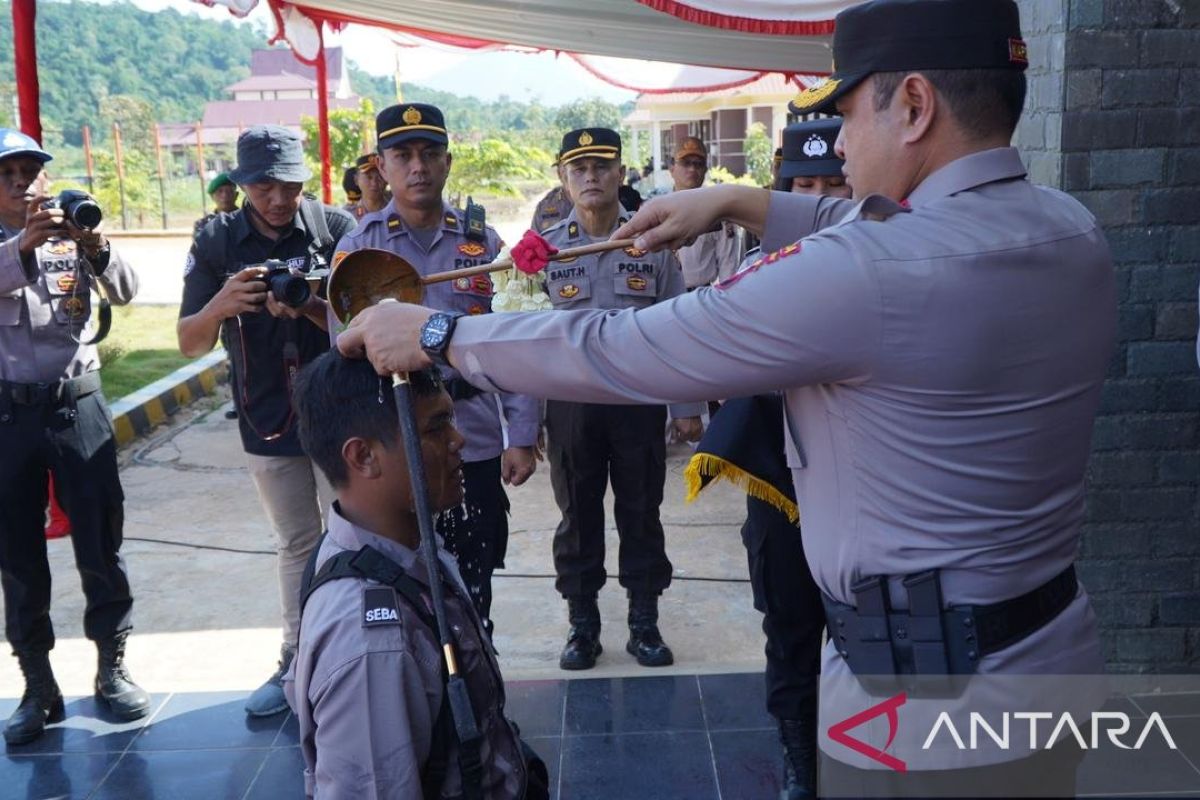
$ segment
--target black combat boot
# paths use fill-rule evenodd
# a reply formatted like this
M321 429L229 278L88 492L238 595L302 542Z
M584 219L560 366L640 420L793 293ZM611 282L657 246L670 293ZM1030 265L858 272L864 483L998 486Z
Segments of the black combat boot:
M817 728L815 713L796 720L778 720L780 740L784 750L784 766L783 789L780 796L781 800L797 800L816 797L817 759Z
M567 642L560 656L560 668L566 670L584 670L594 667L597 659L603 650L599 640L601 625L600 614L595 595L568 597L570 629Z
M666 666L673 663L673 653L663 640L657 626L658 616L658 596L654 594L639 594L630 594L628 619L630 638L626 646L627 652L634 656L640 665L650 667Z
M129 632L121 631L111 638L97 642L98 656L98 670L95 680L95 692L96 698L106 704L113 715L123 720L132 720L146 716L150 709L150 698L147 692L142 689L133 682L124 663L125 647Z
M8 721L4 730L5 741L10 745L21 745L34 741L42 735L47 723L58 723L65 717L63 697L53 675L48 655L45 651L20 651L16 653L25 681L25 688L21 702Z

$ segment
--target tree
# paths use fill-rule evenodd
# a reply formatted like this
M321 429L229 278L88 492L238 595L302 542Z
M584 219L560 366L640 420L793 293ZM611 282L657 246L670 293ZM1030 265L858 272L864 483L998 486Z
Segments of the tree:
M342 170L352 165L370 146L367 142L373 138L374 128L374 107L371 99L363 98L358 109L338 109L329 112L330 159L333 186L340 186ZM301 127L304 135L304 147L306 159L313 173L313 177L306 188L313 192L319 187L321 166L319 128L317 118L302 117Z
M156 166L148 156L139 151L125 149L123 155L125 208L133 228L145 227L148 215L160 213L160 197L156 181ZM121 195L114 153L101 150L94 153L96 179L95 196L102 209L108 229L113 229L121 224Z
M103 98L99 104L102 131L111 136L114 122L119 123L123 148L127 150L154 151L154 114L151 104L139 98L126 95L111 95Z
M621 111L617 106L598 97L579 99L561 107L555 116L555 123L563 132L588 127L603 127L619 130L621 125Z
M761 186L768 186L771 181L771 169L773 158L773 150L771 140L767 135L765 126L761 123L755 122L750 127L744 142L744 152L748 175L752 178L755 184Z
M519 190L512 185L512 181L536 179L545 176L545 167L553 161L551 156L540 148L512 144L495 138L489 138L476 143L457 141L452 144L453 162L447 186L452 206L461 206L466 196L484 194L504 196L520 196Z

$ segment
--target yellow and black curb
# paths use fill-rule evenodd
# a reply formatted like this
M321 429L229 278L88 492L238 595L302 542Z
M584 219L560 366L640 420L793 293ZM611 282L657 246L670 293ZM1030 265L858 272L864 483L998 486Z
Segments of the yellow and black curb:
M218 384L228 381L228 355L222 350L216 350L143 388L112 403L110 407L113 418L117 445L123 445L146 433L167 420L169 416L201 396L214 393Z

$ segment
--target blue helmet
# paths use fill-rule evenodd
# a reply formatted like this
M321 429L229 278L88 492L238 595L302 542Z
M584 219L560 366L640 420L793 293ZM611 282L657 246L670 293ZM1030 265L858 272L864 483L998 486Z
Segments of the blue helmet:
M16 156L27 156L38 160L43 163L50 161L53 157L49 153L45 152L33 138L18 130L7 128L0 128L0 159Z

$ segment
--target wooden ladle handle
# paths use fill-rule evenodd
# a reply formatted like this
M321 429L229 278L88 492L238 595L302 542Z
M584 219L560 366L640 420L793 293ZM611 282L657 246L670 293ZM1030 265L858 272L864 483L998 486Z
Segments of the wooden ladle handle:
M438 273L421 278L423 284L438 283L509 269L514 266L510 257L486 264ZM585 255L632 247L634 239L619 239L599 242L561 250L549 257L550 262L570 259Z

